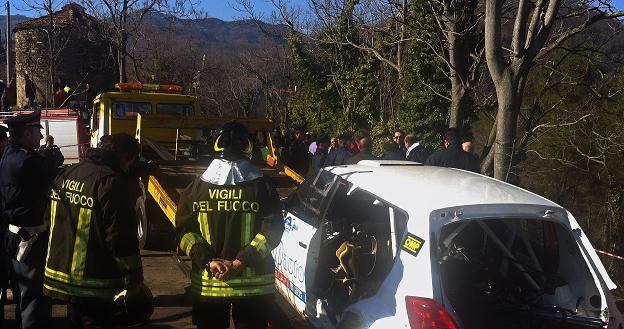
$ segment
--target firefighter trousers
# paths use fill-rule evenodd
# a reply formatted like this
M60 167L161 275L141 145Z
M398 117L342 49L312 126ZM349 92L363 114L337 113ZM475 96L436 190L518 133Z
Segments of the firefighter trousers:
M230 322L230 309L231 311L232 319L236 329L267 329L269 311L270 313L269 305L273 304L273 295L267 296L258 296L236 299L220 299L213 302L195 302L192 311L193 323L200 329L204 329L208 328L215 329L224 329L229 328Z

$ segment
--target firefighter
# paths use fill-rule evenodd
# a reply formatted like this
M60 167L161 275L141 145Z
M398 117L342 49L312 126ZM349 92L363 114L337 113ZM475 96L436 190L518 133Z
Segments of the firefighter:
M3 122L9 127L10 141L0 162L0 202L3 225L6 229L3 238L3 245L10 263L11 276L10 280L13 284L18 328L48 328L51 312L51 301L42 293L43 277L47 247L48 228L44 223L44 216L50 184L56 172L56 168L48 163L35 150L42 138L40 120L40 112L36 111L31 113L13 116Z
M114 134L102 137L99 147L88 150L86 161L64 168L54 181L50 195L50 204L46 219L51 227L48 257L45 269L44 293L48 296L67 302L68 316L72 328L115 328L114 316L115 310L113 301L116 294L124 290L143 289L143 274L136 230L137 223L133 206L136 199L130 195L130 186L136 183L127 173L137 158L140 144L129 134Z
M266 328L268 308L274 293L274 263L270 251L278 245L284 229L279 198L275 189L257 166L250 162L253 150L252 137L245 126L237 121L225 123L218 131L213 144L215 158L204 173L189 185L181 196L175 224L181 230L179 247L192 259L191 292L194 297L193 312L193 323L200 328L229 328L230 309L236 328Z

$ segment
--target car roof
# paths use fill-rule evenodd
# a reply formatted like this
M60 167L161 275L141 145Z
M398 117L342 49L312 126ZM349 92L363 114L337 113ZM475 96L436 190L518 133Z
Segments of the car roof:
M353 184L410 213L418 213L462 205L489 204L528 204L560 207L554 203L536 194L504 182L482 175L458 169L422 165L422 164L406 161L372 160L365 160L355 165L328 167L324 169L340 176Z

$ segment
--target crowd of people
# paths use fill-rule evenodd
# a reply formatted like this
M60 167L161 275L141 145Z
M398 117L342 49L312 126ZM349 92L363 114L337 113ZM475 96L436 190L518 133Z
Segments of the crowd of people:
M322 167L355 164L363 160L402 160L416 162L427 165L456 168L476 172L480 172L479 157L472 152L472 142L468 141L462 143L461 137L457 129L449 128L442 137L443 149L432 152L419 143L417 135L413 133L407 134L400 130L395 131L392 140L383 141L382 152L378 157L373 153L373 138L367 130L361 129L352 134L346 133L331 137L321 133L315 139L307 130L306 125L299 125L294 127L289 141L282 151L285 164L301 175L315 174Z

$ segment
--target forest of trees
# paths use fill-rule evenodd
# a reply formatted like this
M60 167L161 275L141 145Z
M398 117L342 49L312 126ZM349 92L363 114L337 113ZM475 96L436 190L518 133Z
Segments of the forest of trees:
M236 5L245 20L229 26L241 28L241 38L254 30L253 42L213 41L201 27L208 21L191 0L82 0L81 5L108 25L112 56L116 58L120 81L175 83L185 86L189 93L201 96L202 106L212 116L268 116L280 129L288 129L294 123L306 122L312 132L334 134L366 128L379 146L397 129L415 133L431 151L441 146L441 134L449 127L458 128L466 139L473 140L482 161L482 173L529 189L570 209L598 248L624 254L624 113L623 36L619 17L623 15L610 0L309 0L298 6L286 0L271 0L275 12L269 16L256 12L253 0L236 0ZM51 12L64 1L24 0L29 6ZM619 260L605 259L605 263L619 281L624 281L624 267Z

